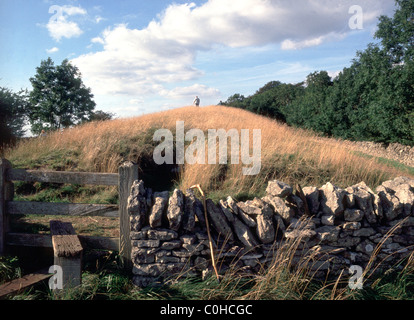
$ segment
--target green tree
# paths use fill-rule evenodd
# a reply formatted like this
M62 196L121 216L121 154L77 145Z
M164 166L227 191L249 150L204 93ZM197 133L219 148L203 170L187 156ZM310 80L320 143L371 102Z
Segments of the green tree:
M23 136L25 132L24 127L26 120L25 115L28 109L28 96L27 91L21 90L20 92L16 93L5 87L0 87L0 145L12 143L15 139Z
M104 121L113 119L116 115L115 113L107 112L105 112L101 110L97 110L93 112L92 113L89 120L92 121Z
M276 81L270 82L260 89L251 97L249 105L247 109L253 112L259 113L259 114L271 117L283 122L286 122L285 110L289 109L292 102L304 93L303 83L294 85L292 84L286 84Z
M240 108L245 108L247 104L247 100L245 96L241 94L236 93L228 98L225 102L220 101L219 105L230 106Z
M325 102L328 92L332 85L332 81L331 78L326 71L321 71L319 72L314 72L308 75L306 81L306 87L304 90L304 94L300 96L288 106L283 107L283 113L285 113L287 124L302 127L322 132L326 132L327 118L325 107Z
M67 127L81 123L89 120L96 105L94 101L90 88L85 87L82 81L80 72L77 67L72 65L68 60L64 60L61 65L55 66L51 58L42 61L40 66L36 68L36 75L30 79L33 89L30 93L30 101L32 106L29 117L33 133L38 133L43 129L54 130Z
M331 89L325 100L325 107L326 120L324 130L326 134L347 139L353 138L350 131L351 125L351 116L354 112L353 109L359 104L359 96L354 86L354 81L357 71L352 67L348 68L345 68L334 81Z
M408 62L414 59L414 0L396 0L397 9L395 12L393 17L381 16L379 19L378 29L375 34L375 37L381 40L381 43L385 51L391 56L394 63Z
M413 68L413 63L409 62L401 65L395 65L387 52L377 45L371 44L365 51L359 52L350 67L344 69L336 80L326 99L324 108L327 116L327 126L323 132L339 137L356 140L367 140L386 143L399 142L405 144L414 144L414 130L412 118L414 108L413 99L414 95Z
M271 81L269 82L258 90L256 91L256 95L259 94L260 94L273 89L276 88L282 84L280 81Z

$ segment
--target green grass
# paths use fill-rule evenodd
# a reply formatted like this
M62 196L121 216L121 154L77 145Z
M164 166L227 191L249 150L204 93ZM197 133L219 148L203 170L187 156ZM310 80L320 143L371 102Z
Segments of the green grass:
M19 181L15 183L15 190L14 201L32 201L43 202L78 203L112 204L117 204L118 200L118 193L116 187L94 186L87 186L67 184L47 183L39 183L41 182L32 183Z
M19 266L19 261L17 257L1 256L0 257L0 284L2 284L6 282L20 277L21 275L21 270Z
M414 175L414 167L408 166L400 162L393 160L381 157L377 157L370 155L364 153L359 151L353 151L354 154L367 159L373 159L378 163L387 165L389 167L397 169L410 175Z
M385 273L382 277L378 278L374 281L369 284L365 284L363 290L358 291L354 299L363 300L414 300L414 274L413 270L405 270L402 272L393 270Z
M47 153L41 153L37 158L21 157L15 157L11 158L12 163L14 168L24 168L34 170L43 168L47 168L49 170L59 171L63 171L69 168L76 168L78 160L81 151L73 150L60 149L56 150L47 150Z

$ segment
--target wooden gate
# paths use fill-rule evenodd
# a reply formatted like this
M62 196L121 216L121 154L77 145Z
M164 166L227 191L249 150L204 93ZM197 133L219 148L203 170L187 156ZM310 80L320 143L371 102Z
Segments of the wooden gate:
M32 214L72 216L119 216L120 238L79 236L83 246L96 249L103 249L119 251L122 263L127 267L131 265L131 242L129 237L130 229L130 222L127 210L127 201L133 181L138 179L138 166L130 161L123 163L119 168L118 173L97 173L75 172L49 171L14 169L9 161L5 159L0 159L0 257L6 253L8 246L19 246L52 247L52 236L18 233L10 233L9 220L10 215ZM14 195L14 188L13 181L60 183L86 185L118 186L119 196L119 205L86 204L33 202L23 201L13 201Z

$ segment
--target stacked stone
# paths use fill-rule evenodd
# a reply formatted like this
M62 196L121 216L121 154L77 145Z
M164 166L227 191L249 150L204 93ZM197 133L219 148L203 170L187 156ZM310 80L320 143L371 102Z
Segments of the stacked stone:
M296 252L291 262L291 266L304 261L310 262L308 266L317 276L336 275L354 265L366 266L371 258L386 268L412 253L410 246L414 244L414 180L402 177L384 183L376 189L376 194L363 182L342 190L329 182L320 188L310 187L303 188L303 193L295 192L291 186L279 181L269 181L265 197L239 203L230 196L216 204L210 199L206 199L207 215L211 228L216 258L220 260L221 271L231 268L247 272L256 272L264 266L272 265L275 256L289 243L297 242ZM166 192L154 193L144 187L143 181L135 181L132 187L128 205L131 221L131 233L134 282L141 287L176 275L199 274L211 267L210 249L206 231L204 207L190 189L184 195L182 191L176 189L171 196Z
M369 262L373 270L380 271L389 268L414 252L410 247L414 242L414 180L407 178L401 177L391 181L385 182L376 189L376 194L363 182L347 188L343 190L329 183L318 189L310 187L303 189L309 208L311 208L312 218L308 224L299 230L295 229L295 220L290 225L285 235L286 240L299 237L304 238L304 250L313 256L315 260L319 259L316 265L317 276L325 277L327 272L332 275L338 275L352 265L358 265L365 269ZM303 256L303 251L297 254Z
M179 236L178 232L168 229L156 229L146 226L140 231L131 233L133 267L134 283L140 286L147 286L170 276L179 274L183 272L192 272L191 268L194 267L194 271L202 268L207 268L206 260L200 256L206 255L205 237L203 234L195 235L185 235Z
M143 181L135 181L132 186L130 196L128 200L128 210L130 215L131 227L130 237L132 242L133 280L137 286L142 287L163 282L167 279L174 279L181 276L194 275L200 275L211 269L211 254L205 225L204 210L202 203L189 189L185 195L179 190L175 190L171 196L166 192L157 193L145 188ZM213 247L216 259L220 259L220 271L224 271L230 268L236 268L248 272L245 267L251 268L259 265L259 259L264 255L251 252L249 248L253 249L257 242L253 243L248 249L236 245L232 229L229 224L224 212L230 220L233 215L227 208L215 205L211 200L207 198L208 217L211 223L213 239Z

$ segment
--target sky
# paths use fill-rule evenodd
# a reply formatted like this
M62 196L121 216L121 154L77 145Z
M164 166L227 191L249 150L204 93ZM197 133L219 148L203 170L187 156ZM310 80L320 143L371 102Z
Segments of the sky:
M50 57L58 65L66 58L80 70L84 84L92 90L97 110L114 113L120 118L129 117L191 105L196 95L200 97L202 106L215 105L236 93L248 96L270 81L280 81L286 83L298 83L305 80L307 75L316 71L326 70L334 77L344 68L350 66L358 51L365 49L370 42L376 42L374 35L380 14L392 16L395 9L393 0L198 0L194 1L168 0L0 0L0 86L14 90L31 89L30 78L34 76L41 61Z

